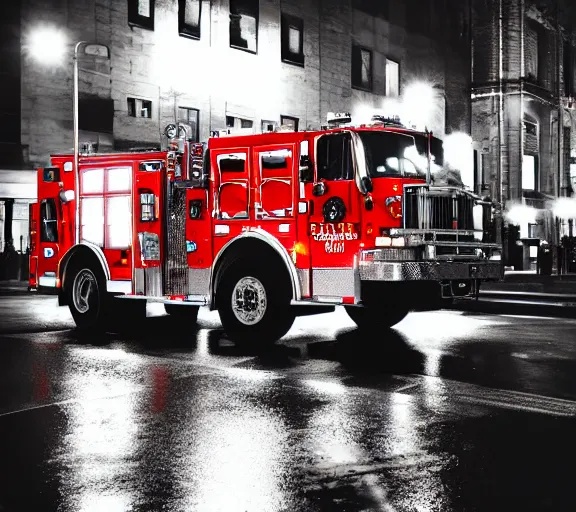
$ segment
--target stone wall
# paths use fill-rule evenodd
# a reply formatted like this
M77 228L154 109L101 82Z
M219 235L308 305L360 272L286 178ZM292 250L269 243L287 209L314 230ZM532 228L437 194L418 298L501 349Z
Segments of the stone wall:
M444 18L444 12L467 12L466 2L450 0L433 0L429 13L435 29L423 34L406 31L407 13L402 2L390 2L389 16L358 9L357 0L260 0L257 55L229 47L229 0L202 1L200 40L178 36L178 0L155 0L155 30L129 26L127 0L23 0L22 26L31 31L41 23L63 27L71 41L89 40L110 46L111 60L84 56L80 58L80 94L82 101L101 106L101 123L87 123L80 118L81 140L96 142L101 150L111 148L161 145L165 126L174 121L175 106L199 109L199 137L206 140L211 130L226 128L226 115L252 120L255 133L259 131L261 120L280 121L280 115L299 118L299 128L316 127L325 120L327 112L380 107L385 93L387 57L400 62L401 89L414 80L426 80L438 87L450 108L444 117L443 105L438 131L470 131L470 52L466 37L456 40L444 38L453 28L453 20ZM51 153L72 150L72 59L70 54L59 68L43 66L29 58L22 59L22 142L29 146L30 165L44 165ZM304 23L304 67L281 62L280 12L301 17ZM373 92L366 92L351 88L351 46L354 42L373 50ZM152 102L151 118L135 118L128 115L128 97ZM108 123L104 117L109 105L114 118ZM448 52L448 45L458 47Z

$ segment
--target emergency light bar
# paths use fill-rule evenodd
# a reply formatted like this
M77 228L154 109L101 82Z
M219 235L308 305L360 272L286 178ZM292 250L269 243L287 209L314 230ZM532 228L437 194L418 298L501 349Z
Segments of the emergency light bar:
M338 125L351 123L352 119L350 113L346 112L337 112L339 113L328 112L327 117L327 121L329 125Z
M401 121L399 116L391 116L373 115L370 121L374 124L379 124L399 126L400 127L404 127Z

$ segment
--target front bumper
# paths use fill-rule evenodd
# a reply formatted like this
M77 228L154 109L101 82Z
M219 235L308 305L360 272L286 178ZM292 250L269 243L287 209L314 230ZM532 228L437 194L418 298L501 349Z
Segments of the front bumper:
M477 279L482 280L501 280L503 276L503 267L500 261L482 260L458 261L366 261L359 261L359 272L361 281L432 281Z

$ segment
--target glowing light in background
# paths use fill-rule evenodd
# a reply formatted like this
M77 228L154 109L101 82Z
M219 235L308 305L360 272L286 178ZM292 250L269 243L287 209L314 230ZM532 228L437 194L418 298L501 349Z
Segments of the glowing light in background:
M533 224L537 222L538 211L536 208L521 204L514 204L508 208L504 215L506 220L510 223L516 225Z
M472 139L468 134L461 132L457 132L446 136L443 142L445 163L460 171L461 178L464 185L472 189L474 188L473 143Z
M402 110L404 122L409 126L413 126L419 130L430 129L434 119L434 114L438 107L438 98L432 86L424 82L414 82L406 87L402 97Z
M67 39L64 33L58 29L50 27L40 27L31 31L28 37L27 43L23 46L26 53L40 63L49 66L57 65L62 63L67 50Z
M565 220L572 219L576 218L576 199L564 197L565 198L559 198L554 201L552 208L553 214L558 217Z

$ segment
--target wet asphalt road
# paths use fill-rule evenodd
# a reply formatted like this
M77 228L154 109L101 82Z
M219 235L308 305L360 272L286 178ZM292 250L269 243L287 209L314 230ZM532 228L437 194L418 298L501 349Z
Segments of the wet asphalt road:
M0 296L0 511L277 511L358 510L411 511L575 510L573 489L576 473L576 320L488 315L450 311L411 314L395 329L370 338L357 331L344 312L300 318L282 343L271 349L252 352L236 348L223 337L217 314L201 310L197 329L179 325L152 306L149 317L131 332L87 340L75 335L67 308L56 308L54 298Z

